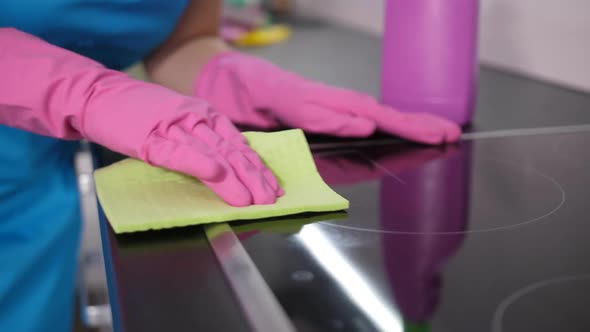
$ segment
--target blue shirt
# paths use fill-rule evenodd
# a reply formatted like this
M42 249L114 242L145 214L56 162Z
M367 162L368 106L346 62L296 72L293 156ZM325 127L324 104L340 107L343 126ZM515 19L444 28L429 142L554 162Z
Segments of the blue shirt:
M0 27L12 27L37 36L51 43L91 58L112 69L123 69L142 59L158 46L169 36L187 5L188 0L0 0ZM65 161L71 153L71 144L67 150L65 142L6 127L0 125L0 180L13 180L21 183L26 179L30 181L33 175L39 176L46 171L51 172L51 166ZM0 196L2 192L2 183L0 183Z
M159 45L169 36L187 5L188 0L0 0L0 26L10 26L40 37L51 43L91 58L112 69L123 69L142 59Z
M68 331L71 313L77 246L80 227L78 197L72 161L75 144L37 135L0 125L0 265L10 267L0 274L0 330L13 331L36 331L46 329L54 331ZM91 58L113 69L123 69L142 59L163 42L172 31L189 0L0 0L0 27L12 27L37 36L49 42Z
M158 46L169 36L187 5L188 0L0 0L0 27L12 27L37 36L53 44L78 53L93 59L112 69L123 69L142 59ZM55 168L61 167L71 153L72 147L65 142L6 127L0 125L0 180L13 180L13 182L31 181L33 176L41 176ZM0 183L0 194L4 183Z

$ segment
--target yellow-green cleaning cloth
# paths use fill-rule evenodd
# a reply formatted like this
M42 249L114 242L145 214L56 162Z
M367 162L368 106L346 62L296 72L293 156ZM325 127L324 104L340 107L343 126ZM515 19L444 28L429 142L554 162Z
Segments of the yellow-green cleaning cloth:
M103 210L115 233L133 232L236 220L249 220L281 216L307 212L322 212L343 210L349 207L348 201L336 193L322 180L314 164L306 139L301 130L297 129L271 133L249 132L244 134L251 146L274 173L286 194L273 205L257 205L245 207L233 207L224 202L202 183L191 177L164 169L155 167L134 159L127 159L95 171L94 176L99 200Z

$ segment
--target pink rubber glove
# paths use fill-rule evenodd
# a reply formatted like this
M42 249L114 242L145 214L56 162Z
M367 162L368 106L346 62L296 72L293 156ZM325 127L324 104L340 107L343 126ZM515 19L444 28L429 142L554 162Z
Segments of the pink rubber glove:
M239 206L273 203L282 192L274 176L263 164L254 151L248 147L244 138L226 117L213 111L207 103L198 99L184 96L158 86L135 80L120 72L106 69L94 61L46 43L39 39L13 29L0 29L0 123L43 135L72 140L86 138L113 150L144 161L150 164L189 174L201 180L229 204Z
M406 139L429 144L437 144L458 141L460 134L460 129L457 125L442 118L423 113L404 113L380 104L372 97L349 90L327 86L316 82L309 81L295 74L281 69L265 60L233 52L221 54L213 58L201 71L197 76L194 92L196 96L206 99L220 112L226 115L236 123L269 129L283 125L300 128L308 132L339 136L364 137L371 135L377 129Z

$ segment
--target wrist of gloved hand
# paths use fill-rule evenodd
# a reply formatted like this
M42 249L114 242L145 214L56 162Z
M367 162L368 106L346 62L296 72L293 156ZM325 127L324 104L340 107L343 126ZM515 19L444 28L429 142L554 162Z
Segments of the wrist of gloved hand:
M279 119L271 112L270 107L263 107L256 96L258 90L268 90L267 80L259 82L255 88L249 82L252 78L244 80L244 76L251 76L251 73L242 73L243 66L239 61L243 56L239 53L230 51L220 53L209 60L196 76L193 89L194 95L209 102L221 113L229 117L235 123L265 129L272 129L280 127ZM238 62L234 61L237 56Z

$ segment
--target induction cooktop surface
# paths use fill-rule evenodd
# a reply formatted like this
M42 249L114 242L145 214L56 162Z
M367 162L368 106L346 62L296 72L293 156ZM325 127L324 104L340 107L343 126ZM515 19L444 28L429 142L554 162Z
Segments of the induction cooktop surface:
M313 222L304 221L297 227L260 228L240 236L245 249L298 331L590 331L590 316L586 313L590 303L590 249L588 215L590 203L590 158L586 150L590 142L590 132L471 140L442 149L395 144L390 146L343 147L316 151L314 157L321 175L337 192L350 200L350 209L343 215L318 218ZM234 231L249 223L233 223Z

